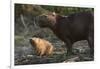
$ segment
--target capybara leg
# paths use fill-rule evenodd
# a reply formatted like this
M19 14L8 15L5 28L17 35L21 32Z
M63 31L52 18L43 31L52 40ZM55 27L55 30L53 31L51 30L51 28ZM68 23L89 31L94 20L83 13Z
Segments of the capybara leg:
M90 49L90 55L94 60L94 38L93 38L89 36L88 39L88 41Z
M40 56L40 51L37 47L36 52L37 56Z
M67 45L67 54L68 56L72 54L72 45Z
M43 56L45 54L45 50L43 49L41 49L40 56Z
M67 56L70 56L72 53L72 42L71 44L70 40L67 40L66 44L67 50Z

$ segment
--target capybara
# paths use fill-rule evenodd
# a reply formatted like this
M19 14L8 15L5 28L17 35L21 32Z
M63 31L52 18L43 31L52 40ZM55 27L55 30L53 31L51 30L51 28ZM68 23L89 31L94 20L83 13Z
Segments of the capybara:
M89 44L90 50L90 52L93 58L94 54L94 14L91 12L78 12L80 13L75 13L67 15L68 16L61 15L54 13L50 13L41 15L37 17L38 23L39 26L45 28L50 28L54 33L57 37L66 43L67 50L67 54L70 54L71 56L72 50L72 44L77 41L83 40L87 40Z
M35 48L36 52L37 55L40 56L51 56L49 55L53 54L53 50L54 48L52 44L48 41L40 38L32 37L34 38L30 39L30 41L31 45Z

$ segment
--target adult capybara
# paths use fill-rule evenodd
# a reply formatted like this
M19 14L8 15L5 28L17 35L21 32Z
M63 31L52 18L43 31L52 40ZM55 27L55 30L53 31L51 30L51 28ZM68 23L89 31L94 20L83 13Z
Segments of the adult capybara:
M48 56L52 54L53 52L54 47L53 46L49 41L42 39L34 37L35 38L30 39L30 41L31 45L35 48L36 52L37 55L42 56Z
M87 40L89 44L90 50L90 52L93 58L94 54L94 17L93 13L89 12L81 12L79 13L70 14L66 16L65 16L53 13L44 14L37 17L38 21L38 25L41 27L47 27L51 29L58 38L59 38L66 43L67 50L67 54L71 54L72 52L72 44L77 41L83 40Z

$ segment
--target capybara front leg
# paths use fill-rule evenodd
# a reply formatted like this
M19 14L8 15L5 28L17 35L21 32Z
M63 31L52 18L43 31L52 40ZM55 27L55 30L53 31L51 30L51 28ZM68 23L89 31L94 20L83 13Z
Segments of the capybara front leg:
M70 56L72 53L72 44L69 39L68 41L67 39L66 44L67 50L67 54L65 55Z

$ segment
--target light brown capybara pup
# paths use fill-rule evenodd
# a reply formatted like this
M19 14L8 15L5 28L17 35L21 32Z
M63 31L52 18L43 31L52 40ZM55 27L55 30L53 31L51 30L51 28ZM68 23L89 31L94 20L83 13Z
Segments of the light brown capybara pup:
M49 41L39 38L33 37L35 38L30 39L30 42L33 47L35 47L36 53L37 55L42 56L50 56L53 52L54 47L53 46Z

